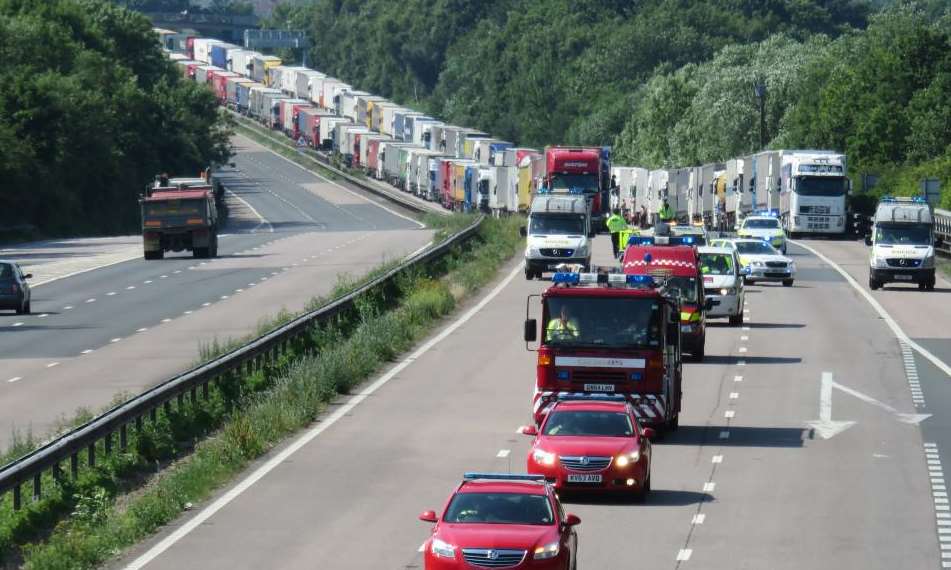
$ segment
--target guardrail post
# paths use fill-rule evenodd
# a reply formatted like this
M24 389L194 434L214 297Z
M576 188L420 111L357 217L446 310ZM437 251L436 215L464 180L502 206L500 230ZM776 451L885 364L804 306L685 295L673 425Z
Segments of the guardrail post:
M112 432L108 432L104 438L104 450L106 455L111 454L112 449L113 437Z
M142 416L137 416L135 419L135 426L137 433L141 433L143 429L143 421Z
M171 415L172 411L171 402L166 400L163 404L163 409L167 417Z
M152 407L149 411L150 420L154 423L157 421L157 407Z
M121 452L127 449L127 424L122 424L119 431L120 447Z
M20 483L16 483L13 488L13 508L15 511L20 510L22 502L21 497L21 492Z
M193 405L197 404L197 386L193 386L190 391L190 396L191 404Z
M184 405L184 393L179 393L177 396L177 404L180 410Z
M41 499L41 486L42 472L37 472L33 478L33 501L37 501Z
M74 452L74 453L70 455L70 470L72 479L76 479L78 477L79 465L79 459L78 452Z
M202 395L203 399L207 401L208 400L210 396L209 391L209 385L210 381L202 384Z
M95 445L95 441L87 446L88 456L88 465L91 467L95 467L96 458Z

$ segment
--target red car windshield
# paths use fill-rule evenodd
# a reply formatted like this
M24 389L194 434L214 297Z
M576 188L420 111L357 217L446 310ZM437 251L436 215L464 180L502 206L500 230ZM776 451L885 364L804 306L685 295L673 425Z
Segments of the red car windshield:
M611 297L552 297L547 300L548 320L545 324L545 345L561 347L652 348L659 346L662 314L660 305L655 299Z
M591 436L614 437L631 437L635 430L628 414L621 412L578 411L556 411L552 412L545 424L543 435L548 436Z
M547 495L515 493L457 493L452 499L444 517L444 521L450 523L542 525L552 525L554 520L550 503Z

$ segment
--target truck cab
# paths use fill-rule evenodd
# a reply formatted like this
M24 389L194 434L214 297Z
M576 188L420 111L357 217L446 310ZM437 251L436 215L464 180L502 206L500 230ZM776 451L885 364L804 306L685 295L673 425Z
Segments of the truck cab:
M917 283L919 290L933 290L935 285L935 260L933 214L929 204L919 197L911 198L882 197L876 209L871 234L866 237L866 244L871 246L869 261L870 265L869 288L875 290L887 283Z
M683 336L683 350L691 354L694 360L702 362L705 352L705 313L717 303L715 299L706 300L697 250L692 236L631 236L622 259L622 269L625 274L636 275L646 275L665 280L668 293L679 297L681 304L681 332Z
M602 190L605 183L602 179L603 173L603 165L608 164L601 148L587 147L546 147L545 152L545 181L548 191L554 194L579 194L585 196L590 203L590 208L595 228L600 228L606 205L602 199Z
M557 272L552 277L553 284L541 295L528 296L524 335L527 343L538 342L536 386L533 401L534 421L539 424L560 395L576 393L612 395L621 394L631 403L641 424L670 429L677 429L681 404L681 365L680 306L677 299L667 295L663 285L649 276L614 273L587 273ZM541 336L536 318L529 318L534 300L540 300Z
M591 250L590 239L594 233L591 217L590 202L583 196L540 195L536 197L532 202L527 225L522 231L527 238L527 244L525 252L525 279L540 278L544 272L553 269L562 264L581 264L586 268L590 266Z

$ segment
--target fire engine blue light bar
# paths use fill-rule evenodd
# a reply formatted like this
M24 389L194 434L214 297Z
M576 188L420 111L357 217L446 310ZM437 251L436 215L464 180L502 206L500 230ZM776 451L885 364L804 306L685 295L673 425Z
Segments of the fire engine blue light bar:
M639 284L654 285L655 282L652 276L648 275L627 275L626 280L628 284Z
M574 272L555 272L552 277L552 282L558 284L558 283L565 284L578 284L580 281L580 273Z
M656 240L654 236L631 236L628 241L628 246L651 245L694 245L697 239L693 236L662 236L661 240Z
M471 472L466 472L463 477L464 480L492 480L515 481L521 481L544 482L546 479L544 475L530 474L493 473Z

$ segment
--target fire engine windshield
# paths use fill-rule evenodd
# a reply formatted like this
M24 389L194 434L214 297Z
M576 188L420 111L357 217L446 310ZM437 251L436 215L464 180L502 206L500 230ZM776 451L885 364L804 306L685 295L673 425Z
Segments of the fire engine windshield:
M847 179L836 177L812 177L804 176L797 179L795 190L796 193L803 196L818 196L833 197L844 196L846 192Z
M552 176L552 191L562 191L569 192L573 190L588 193L594 193L598 191L598 180L596 175L590 174L559 174Z
M563 347L605 347L622 348L655 347L660 346L662 315L662 307L656 300L650 299L599 297L554 297L547 300L547 321L545 325L545 340L547 345Z

